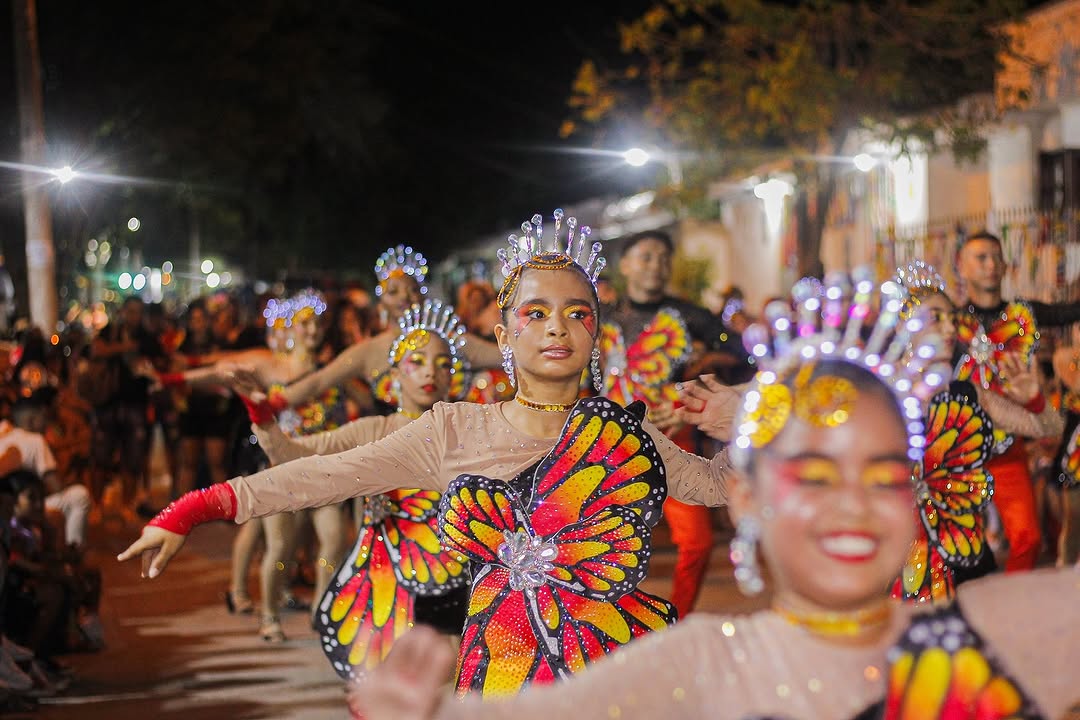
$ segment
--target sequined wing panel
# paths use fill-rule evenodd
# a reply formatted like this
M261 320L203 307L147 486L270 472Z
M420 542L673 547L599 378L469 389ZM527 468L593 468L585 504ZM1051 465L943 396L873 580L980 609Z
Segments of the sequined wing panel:
M376 525L363 528L346 561L332 580L320 603L315 624L325 654L337 673L345 679L352 679L379 664L387 654L393 642L407 630L413 617L413 596L398 582L393 561Z
M445 550L442 546L438 517L440 493L426 490L398 490L385 496L389 501L388 515L381 523L381 537L393 562L398 580L407 591L419 595L440 595L468 583L467 560L461 553Z
M983 508L993 494L993 482L985 467L994 446L993 428L990 420L975 399L974 389L964 383L953 383L949 389L934 396L927 409L926 450L922 459L915 469L920 515L931 549L952 566L971 566L977 562L984 549Z
M566 676L641 633L664 627L675 619L670 605L635 590L648 571L652 526L658 521L666 489L662 462L636 417L603 397L578 402L551 454L509 482L465 475L454 481L443 496L441 511L444 546L484 565L475 575L459 664L458 691L479 690L486 695L516 692L525 682L543 682Z
M962 720L1034 720L1041 717L1030 701L987 652L984 644L954 605L915 618L891 654L884 714L885 720L940 720L947 717Z
M1080 484L1080 423L1078 423L1068 438L1060 454L1058 480L1065 488L1073 488Z
M955 594L955 581L953 571L945 563L940 553L930 551L929 542L924 525L920 523L918 536L911 549L907 560L900 576L896 580L891 591L891 597L910 602L927 602L936 603L950 600Z
M663 503L667 495L665 469L651 437L643 430L638 419L622 407L603 397L580 400L572 412L554 449L543 461L533 476L531 496L528 503L530 522L537 533L546 537L610 507L621 506L638 512L650 528L659 521Z
M1007 305L988 328L982 325L975 316L969 313L961 313L957 319L957 333L960 344L966 348L957 368L956 378L977 382L985 388L1000 392L1002 386L998 370L1000 359L1005 353L1019 353L1024 360L1030 360L1037 349L1039 338L1032 309L1024 302L1012 302Z
M611 400L624 405L635 399L643 399L654 405L665 400L672 401L678 397L671 384L675 369L687 359L691 350L691 339L685 322L676 310L662 307L644 330L627 346L620 330L616 326L605 324L602 328L599 345L605 368L605 393Z

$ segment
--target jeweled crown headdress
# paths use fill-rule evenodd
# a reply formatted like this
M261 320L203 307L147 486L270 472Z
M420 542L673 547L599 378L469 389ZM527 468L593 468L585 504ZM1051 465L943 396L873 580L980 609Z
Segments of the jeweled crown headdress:
M427 294L427 288L425 284L428 267L426 258L410 246L400 244L395 247L388 248L378 259L374 269L379 282L375 290L376 296L381 296L384 290L384 284L389 278L409 276L416 280L419 286L421 294Z
M318 316L325 312L327 305L321 294L311 289L307 289L289 298L282 298L270 299L262 313L268 327L291 327L298 316L310 314Z
M924 447L922 402L952 376L948 364L934 362L941 340L936 336L924 336L911 348L912 335L923 327L920 321L899 317L907 295L903 288L892 280L881 285L877 319L871 324L876 285L869 269L858 269L850 279L844 274L829 275L820 292L803 280L792 289L793 305L777 300L765 308L768 325L754 324L744 335L744 342L760 369L745 396L736 424L736 436L729 451L734 463L746 468L751 450L766 446L785 426L792 415L814 425L833 427L846 422L858 394L853 384L844 378L825 375L810 379L817 360L838 360L869 370L893 392L904 418L909 438L909 457L917 461Z
M933 266L921 260L915 260L903 268L897 268L896 282L908 293L901 311L901 319L908 319L925 298L932 294L945 294L946 282Z
M451 305L445 304L438 300L425 299L422 305L414 305L406 310L398 323L401 331L388 352L390 365L396 365L408 351L421 348L429 342L430 334L434 333L443 339L449 347L452 362L451 372L456 374L464 369L465 363L460 349L465 343L465 329Z
M597 278L607 264L606 259L600 255L602 244L598 241L592 243L586 256L585 251L592 231L589 226L579 226L575 217L564 218L568 233L564 242L560 237L564 216L563 210L557 208L553 213L554 226L550 248L544 247L544 221L539 213L521 225L522 235L512 234L507 238L508 248L499 248L497 255L502 264L502 273L505 279L497 297L497 303L500 308L506 307L516 288L523 268L554 270L576 264L586 275L595 287Z

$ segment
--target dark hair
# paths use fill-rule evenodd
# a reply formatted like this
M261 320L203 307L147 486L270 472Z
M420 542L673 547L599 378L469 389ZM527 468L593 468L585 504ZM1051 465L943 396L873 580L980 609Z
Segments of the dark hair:
M655 240L664 245L669 252L673 253L675 248L671 235L661 230L648 230L632 235L624 241L621 250L624 254L630 251L633 247L642 242L650 239Z
M987 241L995 243L1000 247L1002 243L1001 239L984 228L965 238L962 243L961 247L966 246L968 243L976 241Z
M17 496L26 490L37 487L44 495L45 488L42 480L34 471L28 470L16 470L1 478L0 479L0 493Z

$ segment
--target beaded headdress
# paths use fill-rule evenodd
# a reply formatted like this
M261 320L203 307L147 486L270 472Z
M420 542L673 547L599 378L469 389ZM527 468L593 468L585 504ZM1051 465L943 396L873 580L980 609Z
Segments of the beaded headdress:
M876 322L869 323L875 307L876 284L869 269L859 269L849 278L842 274L830 275L819 291L803 280L792 291L793 304L776 300L766 308L767 325L756 324L747 329L743 340L760 369L744 398L736 425L736 435L730 451L733 461L746 468L750 450L764 447L776 437L793 415L812 425L834 427L847 422L858 394L854 384L844 378L825 374L811 380L817 360L843 361L870 371L892 391L903 414L909 438L909 456L917 461L924 447L922 402L951 377L949 365L933 362L940 339L936 336L921 337L916 348L909 352L912 335L922 328L921 321L899 317L907 294L895 281L881 284Z
M586 256L586 247L592 232L589 226L579 226L575 217L565 218L567 233L565 241L559 237L564 221L564 213L560 208L553 212L554 227L549 248L544 247L544 221L539 213L521 225L522 235L510 234L507 239L508 247L499 249L497 255L502 264L502 273L505 279L497 297L497 304L502 309L506 307L515 291L523 268L555 270L577 265L586 275L595 287L597 278L608 262L600 254L603 245L598 241L592 243Z
M915 260L904 268L898 268L896 281L908 293L901 311L901 319L910 318L923 299L933 294L944 294L946 286L944 278L938 273L934 267L921 260Z
M395 247L389 248L378 258L374 269L379 282L375 290L376 296L381 296L387 280L394 277L411 277L418 283L421 294L427 294L427 288L425 284L428 267L426 258L411 247L399 244Z
M311 315L318 316L325 312L327 305L321 294L311 289L307 289L290 298L284 298L270 299L262 313L268 328L274 328L291 327L295 321L300 321Z
M405 311L398 324L401 331L388 352L390 365L396 365L410 351L424 347L430 340L430 334L436 334L448 344L452 362L451 371L455 375L464 369L464 359L459 349L465 344L465 329L451 305L445 304L438 300L425 299L422 305L414 305Z

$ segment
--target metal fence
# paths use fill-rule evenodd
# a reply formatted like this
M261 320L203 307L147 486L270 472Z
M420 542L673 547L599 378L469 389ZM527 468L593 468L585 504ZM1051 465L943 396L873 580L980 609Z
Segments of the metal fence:
M1080 299L1080 210L1043 211L1032 208L1019 209L943 219L917 228L889 229L879 234L877 245L880 268L894 268L915 259L922 259L934 265L945 277L950 295L959 301L965 292L956 274L956 255L965 238L985 228L1001 237L1007 268L1002 288L1006 297L1056 302Z

